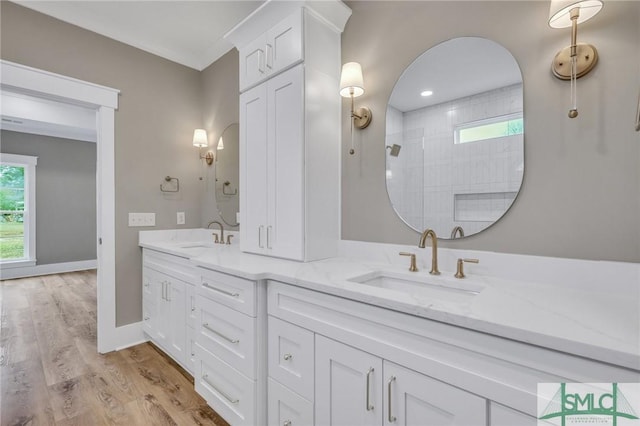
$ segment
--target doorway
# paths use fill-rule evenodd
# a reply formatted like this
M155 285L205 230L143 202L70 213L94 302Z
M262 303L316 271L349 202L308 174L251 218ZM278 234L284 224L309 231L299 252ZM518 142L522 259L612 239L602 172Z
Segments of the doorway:
M95 113L95 128L97 148L96 186L97 268L97 348L100 353L109 352L129 344L135 329L122 327L118 331L115 315L115 177L114 173L115 111L118 105L118 90L6 61L0 61L2 79L0 85L1 90L60 102L92 109Z

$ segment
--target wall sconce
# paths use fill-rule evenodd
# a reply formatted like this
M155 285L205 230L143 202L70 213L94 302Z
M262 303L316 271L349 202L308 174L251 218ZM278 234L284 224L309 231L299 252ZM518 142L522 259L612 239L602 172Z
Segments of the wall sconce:
M364 129L370 124L372 117L371 110L367 107L361 107L356 110L354 108L354 98L364 94L364 88L361 64L354 62L344 63L342 69L340 83L340 95L343 97L351 97L351 148L349 152L352 156L355 152L353 145L353 128L354 126L360 129Z
M564 80L571 80L571 108L568 115L571 119L578 116L577 106L576 79L585 75L596 65L598 58L597 50L593 45L584 43L577 44L577 25L588 20L597 14L603 7L603 0L551 0L549 19L549 26L553 28L564 28L571 27L571 45L558 52L552 61L552 72L558 78Z
M211 165L214 159L214 155L213 151L208 151L203 157L202 152L202 148L207 147L208 143L207 133L205 129L195 129L193 137L193 146L200 148L200 154L199 158L204 159L207 165Z

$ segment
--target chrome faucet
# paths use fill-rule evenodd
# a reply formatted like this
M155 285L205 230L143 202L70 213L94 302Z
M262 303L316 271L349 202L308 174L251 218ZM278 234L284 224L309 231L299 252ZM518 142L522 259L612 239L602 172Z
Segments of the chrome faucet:
M219 225L220 229L220 237L218 240L218 235L214 233L215 237L216 237L215 242L218 243L224 244L224 229L222 223L221 223L218 221L210 221L207 227L208 230L212 224L216 224Z
M454 227L451 233L451 239L456 239L457 234L459 234L460 239L461 238L465 236L464 231L462 227L458 225Z
M432 246L432 265L431 269L429 273L433 275L440 275L440 271L438 270L437 253L437 237L435 232L431 229L426 229L422 234L419 243L418 248L426 248L426 240L429 236L431 238Z

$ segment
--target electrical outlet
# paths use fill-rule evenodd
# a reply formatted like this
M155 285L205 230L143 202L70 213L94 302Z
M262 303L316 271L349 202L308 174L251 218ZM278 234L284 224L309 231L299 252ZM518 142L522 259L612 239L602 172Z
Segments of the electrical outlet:
M128 227L146 227L155 226L155 213L128 213Z
M180 225L184 225L185 223L185 212L177 212L177 224Z

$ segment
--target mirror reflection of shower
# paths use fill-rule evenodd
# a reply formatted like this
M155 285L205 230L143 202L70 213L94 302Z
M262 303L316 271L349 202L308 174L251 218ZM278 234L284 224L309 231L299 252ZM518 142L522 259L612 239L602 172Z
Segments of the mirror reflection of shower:
M398 157L401 147L401 145L395 144L391 145L393 146L386 146L386 149L390 149L390 155L394 157Z

